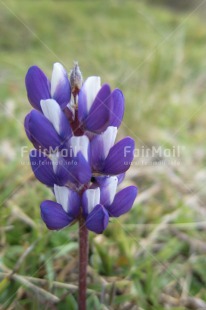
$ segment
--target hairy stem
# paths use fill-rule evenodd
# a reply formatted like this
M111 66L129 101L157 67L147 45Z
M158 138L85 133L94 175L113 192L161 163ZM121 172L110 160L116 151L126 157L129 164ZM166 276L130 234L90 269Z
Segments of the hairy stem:
M87 281L87 274L88 254L88 231L85 224L83 217L81 216L79 220L79 306L78 310L86 310L86 299Z

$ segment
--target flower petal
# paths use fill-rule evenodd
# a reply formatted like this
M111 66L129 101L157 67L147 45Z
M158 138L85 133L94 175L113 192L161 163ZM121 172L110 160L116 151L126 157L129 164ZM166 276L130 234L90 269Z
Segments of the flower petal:
M100 187L93 189L88 189L85 191L84 192L82 196L82 200L83 212L85 216L92 212L92 211L96 205L98 205L100 202Z
M82 154L80 151L77 155L76 160L76 168L74 165L73 167L76 171L76 175L78 180L81 185L88 183L91 179L92 176L91 167L89 163ZM73 174L74 175L75 175L74 171Z
M26 134L29 140L31 141L35 148L40 150L42 147L33 137L30 132L30 119L31 115L30 113L26 115L24 122L24 126Z
M36 148L36 145L40 145L44 149L49 150L53 149L53 150L61 146L61 140L50 121L41 113L39 111L33 110L28 114L26 122L24 123L27 123L27 129L26 127L28 137L31 138L30 140L34 145Z
M61 155L61 152L56 152L52 154L51 155L51 159L54 173L55 173L56 184L60 186L64 186L70 179L70 173L69 168L66 161L65 160ZM63 149L62 151L64 151Z
M88 77L84 83L79 93L78 100L78 117L80 121L83 121L87 116L97 94L100 89L101 82L100 77L94 76L90 76L92 77Z
M46 117L53 125L58 134L60 135L62 139L66 139L70 137L72 134L71 128L68 120L66 116L62 110L61 109L58 103L53 99L49 99L45 100L41 100L41 102L40 102L43 113Z
M54 185L54 191L57 202L62 205L63 208L66 213L70 216L74 218L75 218L79 215L80 207L80 198L77 192L74 191L65 186L59 187L61 186Z
M41 212L41 216L47 227L51 230L59 230L72 223L74 220L73 218L68 216L68 215L64 210L61 205L55 202L48 200L46 200L42 202L40 206Z
M51 95L58 103L61 107L63 109L66 107L70 100L71 94L71 89L67 73L63 66L59 63L55 63L53 67L53 69L51 81Z
M121 215L126 213L131 209L135 199L137 195L137 187L133 186L130 186L126 188L117 193L112 204L108 207L106 208L108 212L111 217L118 217Z
M102 185L103 187L106 181L107 183L107 179L112 178L116 178L117 176L117 185L122 184L120 183L124 180L125 174L126 173L124 173L114 176L111 177L103 175L97 176L94 178L93 183L93 188L95 188L95 186L99 186L101 188Z
M111 148L109 153L105 161L105 163L103 171L105 174L111 174L115 175L120 174L128 170L130 166L134 156L134 148L135 144L133 139L129 137L126 137L117 143Z
M115 176L111 176L113 177L106 177L102 183L100 187L100 193L101 191L100 198L100 203L106 207L107 206L111 205L114 199L116 193L118 181L118 178Z
M117 128L115 127L109 126L106 131L103 133L94 137L91 142L91 157L93 169L96 171L101 171L103 167L104 163L105 160L108 155L111 148L114 144L116 138L117 132Z
M36 66L31 66L26 74L25 81L27 91L27 95L30 103L34 108L40 111L41 111L40 100L45 99L51 98L51 96L49 88L50 83L48 79L41 69Z
M77 182L81 184L81 185L89 182L91 178L90 154L90 148L89 141L88 137L85 136L75 137L74 136L70 139L69 144L69 148L70 155L68 161L70 172L74 179L74 182Z
M70 139L69 144L69 146L73 156L76 156L80 151L84 157L88 162L89 160L89 140L87 136L83 135L78 137L74 136Z
M92 131L99 133L103 132L108 126L110 121L110 115L112 108L112 104L111 91L109 85L106 84L102 86L102 87L99 91L89 111L88 115L84 121L84 125L87 130Z
M66 159L66 165L64 165L65 173L67 173L68 177L68 181L69 181L75 184L75 186L79 186L88 183L90 180L92 175L91 173L91 169L90 165L83 155L82 154L80 151L75 157L71 157Z
M52 163L50 159L44 154L41 152L37 150L32 150L30 153L30 159L31 167L37 179L44 184L50 187L53 187L56 181L55 175L53 169Z
M101 205L97 205L87 217L86 220L86 227L90 230L98 234L101 234L106 228L109 222L109 217L108 213L105 208Z
M115 89L112 93L113 107L111 114L110 122L110 126L114 126L118 128L121 124L124 114L124 98L123 94L119 89Z
M125 177L125 173L120 173L122 174L117 175L118 181L118 185L122 183Z

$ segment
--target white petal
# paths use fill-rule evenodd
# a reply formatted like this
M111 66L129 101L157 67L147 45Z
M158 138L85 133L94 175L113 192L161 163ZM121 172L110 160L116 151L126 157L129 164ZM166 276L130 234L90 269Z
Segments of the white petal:
M51 81L51 94L52 98L54 94L55 93L56 89L61 82L64 81L66 75L67 75L66 71L63 66L59 63L54 63L53 68L52 76Z
M57 203L61 204L63 208L66 211L64 212L68 212L68 203L70 191L67 187L61 186L63 187L59 186L58 187L55 183L54 187L54 191Z
M114 199L116 193L118 181L118 178L115 176L111 176L113 177L108 177L105 181L102 187L101 188L101 203L106 206L107 206L111 205Z
M94 208L94 207L100 203L100 189L99 187L95 189L89 189L84 192L85 197L87 201L87 205L88 213L90 213Z
M57 169L58 162L60 155L60 153L59 152L55 152L55 153L50 154L50 158L52 162L52 165L54 173L56 173Z
M101 81L100 77L94 76L92 76L87 78L83 85L83 89L86 95L87 111L88 113L90 109L95 98L101 87Z
M46 100L41 100L40 103L43 113L48 120L49 118L49 120L53 125L58 134L60 134L60 131L61 113L63 113L58 103L53 99L48 99Z
M79 151L83 154L84 158L88 161L88 154L89 140L87 136L83 136L78 137L72 136L69 142L72 150L75 157Z
M109 126L105 132L101 134L100 138L102 139L103 147L104 158L106 158L111 148L114 144L116 138L117 132L117 127Z

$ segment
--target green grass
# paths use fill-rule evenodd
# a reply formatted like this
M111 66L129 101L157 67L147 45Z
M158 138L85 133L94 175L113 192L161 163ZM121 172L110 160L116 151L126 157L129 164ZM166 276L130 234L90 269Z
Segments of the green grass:
M21 146L31 147L23 130L23 120L30 107L26 97L24 78L29 66L36 64L50 76L53 62L59 61L64 64L68 71L73 67L73 60L78 60L85 78L91 75L100 75L103 82L122 89L126 100L126 112L119 136L130 135L136 140L137 147L152 146L167 148L178 145L183 147L178 165L162 165L155 162L145 165L133 165L124 184L137 184L140 192L139 200L130 213L111 223L102 236L90 235L89 276L88 309L124 309L165 310L201 309L197 302L206 302L205 249L206 240L204 220L206 216L205 205L206 197L204 188L206 177L205 165L206 151L205 137L206 117L205 101L206 65L205 51L206 29L204 20L189 11L178 13L165 8L152 6L145 1L68 1L44 1L38 2L10 0L0 4L0 103L1 107L0 120L0 211L0 309L77 309L77 293L75 288L59 286L63 283L76 285L78 277L78 243L77 224L59 232L49 232L40 219L39 204L43 199L54 199L49 190L35 180L28 165L23 162L27 160L27 154L21 157ZM30 251L21 261L13 277L5 278L5 274L14 269L17 261L30 247ZM52 300L55 296L61 299L56 305ZM36 292L40 287L44 289L44 293ZM22 279L30 282L23 284Z

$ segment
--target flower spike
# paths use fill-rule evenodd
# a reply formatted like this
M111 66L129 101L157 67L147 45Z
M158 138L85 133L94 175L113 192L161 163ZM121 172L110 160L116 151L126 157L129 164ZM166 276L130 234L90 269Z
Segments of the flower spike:
M75 63L69 77L63 66L59 63L54 63L51 82L39 67L33 66L28 70L25 80L28 98L34 109L26 116L24 124L27 136L35 148L30 153L30 161L33 172L37 179L50 188L54 194L56 201L45 200L40 204L41 216L47 227L52 230L59 230L74 223L78 220L85 225L86 229L90 230L95 233L100 234L106 229L109 223L109 218L121 216L131 209L137 194L136 186L130 186L118 191L118 186L123 180L132 162L134 155L135 142L132 138L126 137L115 143L118 129L123 119L125 105L123 93L118 89L112 90L108 84L101 85L100 77L96 76L88 77L84 82L79 66Z

